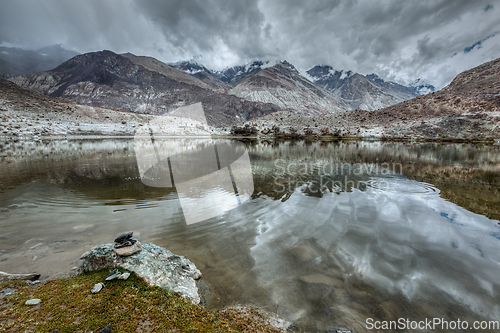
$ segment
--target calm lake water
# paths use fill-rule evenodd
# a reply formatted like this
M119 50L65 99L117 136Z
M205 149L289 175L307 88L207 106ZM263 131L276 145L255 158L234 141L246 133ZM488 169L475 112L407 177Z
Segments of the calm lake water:
M422 144L367 142L339 142L327 143L202 140L172 140L167 143L182 160L179 164L172 156L165 165L175 185L145 183L134 140L60 140L32 142L2 142L0 149L0 271L16 273L39 272L44 278L67 277L80 262L78 256L97 245L110 242L121 233L132 231L142 243L152 242L191 259L203 273L207 306L221 308L236 304L250 304L264 308L294 322L300 330L314 332L330 327L348 327L357 332L365 331L365 319L383 320L441 318L448 320L500 320L500 147L459 144ZM207 149L216 149L215 172L208 172ZM239 157L249 157L249 170L237 163ZM225 151L231 151L234 158L224 162Z

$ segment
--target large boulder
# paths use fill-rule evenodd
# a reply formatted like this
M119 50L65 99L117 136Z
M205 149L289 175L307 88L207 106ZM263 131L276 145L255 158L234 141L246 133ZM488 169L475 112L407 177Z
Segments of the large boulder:
M151 243L142 244L142 251L129 256L120 256L113 251L113 244L104 244L96 247L87 255L83 258L83 262L79 269L79 274L104 269L121 268L131 271L143 279L151 286L158 286L164 289L173 291L189 299L195 304L200 304L200 298L195 281L201 277L201 272L196 268L195 264L183 256L179 256L166 249Z

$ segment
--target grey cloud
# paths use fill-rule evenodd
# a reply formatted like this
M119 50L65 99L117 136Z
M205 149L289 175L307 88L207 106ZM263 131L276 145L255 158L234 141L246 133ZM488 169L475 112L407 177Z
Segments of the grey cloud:
M486 41L481 49L475 48L467 55L451 59L452 55L500 30L497 8L488 1L445 0L402 1L396 0L380 1L364 0L346 1L334 0L261 0L257 1L207 0L96 0L76 1L54 0L3 0L0 12L0 43L32 48L58 43L82 52L104 49L154 56L164 61L174 61L194 57L209 67L217 69L261 58L272 60L286 59L303 71L317 64L328 64L337 69L348 69L365 74L375 72L384 77L404 83L423 76L437 86L444 85L459 72L489 60L496 54L492 38Z
M212 53L215 57L221 45L225 45L233 52L242 57L255 57L262 56L261 47L266 34L265 29L269 30L270 26L266 27L263 14L259 10L256 1L233 1L229 0L219 1L194 0L172 1L164 1L158 0L148 1L146 6L142 0L136 0L137 4L146 15L151 18L164 33L166 37L173 46L181 49L187 53L195 48L195 53Z

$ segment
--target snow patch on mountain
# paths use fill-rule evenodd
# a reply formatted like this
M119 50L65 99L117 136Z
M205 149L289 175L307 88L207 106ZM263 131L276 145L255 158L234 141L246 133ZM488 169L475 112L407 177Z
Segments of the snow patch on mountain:
M179 61L174 63L170 63L170 65L186 73L193 75L200 72L205 71L210 74L212 72L206 68L206 67L192 59L191 60L185 61Z
M350 70L334 70L331 66L325 65L317 65L307 71L315 85L327 90L338 98L344 101L348 108L352 110L358 109L373 110L389 106L414 97L418 95L414 88L397 84L393 82L387 82L374 73L365 76L354 72Z
M247 63L244 67L244 72L248 72L253 70L256 69L263 69L271 67L273 65L269 62L271 61L254 61Z
M352 76L354 73L351 71L350 70L345 72L343 70L339 72L341 72L340 78L338 79L342 80L346 79Z
M419 95L423 95L432 93L436 91L435 87L427 82L421 78L418 78L418 79L411 83L409 86L414 88L415 92Z
M221 71L216 71L212 72L212 76L213 75L222 81L232 86L235 86L242 81L247 78L258 73L262 70L273 66L274 65L271 61L267 60L255 60L257 61L252 61L244 65L229 67Z
M299 72L294 66L286 61L282 61L246 79L231 90L231 93L239 97L256 102L271 103L285 109L304 114L322 114L346 110L344 106L328 92L317 87L303 76Z

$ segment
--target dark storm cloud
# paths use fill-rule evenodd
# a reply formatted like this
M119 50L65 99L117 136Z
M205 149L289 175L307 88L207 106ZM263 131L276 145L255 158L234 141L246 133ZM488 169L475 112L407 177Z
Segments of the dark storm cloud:
M142 0L135 0L138 7L160 27L172 46L185 49L186 53L195 46L200 52L218 52L221 44L230 46L237 52L251 57L260 56L260 47L264 34L264 15L259 10L256 2L247 0L243 1L226 0L222 1L193 0L171 1L153 0L144 5Z
M58 42L81 52L105 49L153 56L165 61L174 61L193 57L208 66L217 69L261 58L272 60L287 59L303 71L317 64L328 64L337 69L349 69L366 74L376 71L381 77L407 82L422 76L438 87L446 84L459 72L494 58L499 55L500 29L497 8L487 1L450 0L412 1L386 0L382 1L364 0L351 1L311 0L306 2L299 0L262 0L258 1L202 0L97 0L75 1L53 0L3 0L0 9L0 43L34 49ZM466 54L461 51L481 40L481 48L476 47Z
M275 21L273 38L278 36L284 41L277 46L293 43L302 46L288 52L292 61L304 69L318 63L330 64L337 69L347 68L364 73L376 72L386 77L407 82L423 75L439 87L451 80L457 73L499 56L493 40L488 51L466 58L462 58L460 63L447 64L453 54L499 30L500 26L495 9L484 10L488 3L484 1L367 1L337 2L315 0L313 6L283 0L269 2L267 7L263 6L266 19ZM293 17L293 24L288 24L284 19L280 20L281 13L285 13L284 17ZM281 54L286 53L286 48L281 47ZM454 71L449 67L456 67Z
M102 47L105 43L110 48L119 46L139 37L133 28L135 19L134 8L125 8L118 2L91 0L77 1L49 0L45 1L27 0L2 0L0 15L0 42L32 48L45 46L51 43L63 43L68 46L72 46L85 51Z

